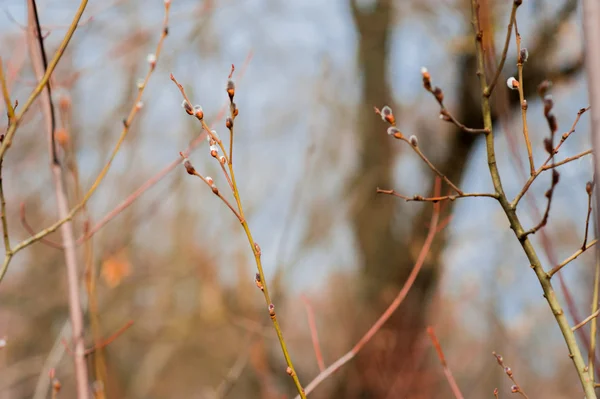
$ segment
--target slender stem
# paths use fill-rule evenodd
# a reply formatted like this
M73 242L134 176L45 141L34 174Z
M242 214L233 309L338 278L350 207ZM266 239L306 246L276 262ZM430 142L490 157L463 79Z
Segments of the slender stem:
M198 177L213 190L213 193L219 197L226 205L233 212L240 222L242 222L242 217L229 201L221 194L220 190L216 189L208 180L196 171L194 171L194 175Z
M385 194L395 196L399 198L403 199L408 202L410 201L427 202L438 202L442 201L447 200L453 201L459 198L474 197L488 197L497 199L498 198L497 194L487 193L464 193L457 195L436 196L432 197L423 197L419 195L416 195L412 197L406 196L398 193L394 190L386 190L377 188L377 193Z
M600 310L596 310L596 311L579 323L573 327L572 326L572 331L575 331L582 327L589 322L594 319L600 314Z
M428 166L431 170L435 173L449 186L459 195L463 195L463 192L453 183L441 172L436 168L433 164L424 154L417 145L415 145L408 139L404 137L398 138L404 141L409 144L409 145L419 156Z
M3 68L3 62L0 56L0 86L7 110L9 125L11 124L15 117L14 109L11 101L9 92L4 73Z
M589 149L573 156L566 158L562 161L551 164L547 164L547 162L540 166L534 174L530 177L521 190L513 200L510 205L512 208L516 208L519 202L528 190L536 178L544 171L552 169L573 161L587 155L592 154L593 150ZM549 157L548 161L551 159Z
M514 17L515 32L518 60L517 66L518 70L518 79L519 83L518 90L520 100L523 129L523 133L526 145L530 167L530 175L533 176L535 172L535 167L533 158L531 142L530 140L528 131L527 114L528 105L524 97L523 65L525 61L521 56L521 38L516 21L516 17Z
M501 54L501 58L500 62L490 83L485 89L483 93L484 97L490 97L498 81L504 66L507 56L507 54L514 22L516 17L516 12L519 5L516 0L515 2L514 0L507 31L503 50ZM479 31L474 33L477 35L480 33Z
M313 345L313 349L315 353L316 360L320 371L321 372L325 370L325 366L321 349L319 339L313 308L309 300L303 295L300 297L304 304L306 309L308 322L311 335L311 340Z
M432 326L427 327L427 332L433 345L435 349L443 369L444 373L454 395L455 399L463 399L464 397L461 392L459 387L454 378L450 369L447 364L446 359L440 344L434 330Z
M547 274L549 278L550 278L565 266L578 257L584 252L593 246L597 244L598 240L594 238L594 240L588 243L587 244L585 248L581 248L558 265L551 269Z
M588 356L588 361L589 375L592 380L594 379L594 362L596 346L597 322L597 318L594 318L591 323L590 328L590 346ZM596 313L598 311L598 307L600 279L600 260L597 259L596 262L594 284L593 296L592 301L592 313Z
M5 252L6 255L12 252L11 249L9 235L8 230L8 226L6 210L6 203L3 188L2 165L2 161L0 158L0 202L1 210L0 208L1 216L1 220L3 232L3 237Z
M593 189L593 185L591 182L587 183L592 189L589 190L587 194L588 194L588 208L586 216L585 228L583 244L582 243L581 249L585 249L587 244L589 229L589 224L592 211L592 203ZM587 185L586 188L587 190Z
M229 169L229 173L233 187L233 192L237 205L240 220L247 237L250 247L253 252L263 293L266 303L269 309L269 313L279 341L288 368L287 372L292 378L301 399L306 399L306 395L293 365L281 328L277 319L273 304L269 293L266 279L262 265L260 248L254 240L245 217L238 188L235 177L233 166L231 163L227 162ZM212 132L206 123L202 118L201 122L204 129L212 136ZM219 139L217 142L220 146L224 154L226 154L222 143Z
M402 288L393 301L377 320L354 346L354 347L316 376L306 387L306 394L310 394L315 389L330 376L355 357L389 319L403 302L419 274L434 238L438 231L438 225L440 210L440 203L434 204L432 218L429 227L429 231L424 243L411 272L410 273ZM300 399L299 395L294 399Z
M544 295L562 333L578 375L587 399L596 398L593 380L589 376L587 368L574 334L570 327L567 319L554 291L549 277L544 271L535 249L529 239L523 236L524 231L515 209L508 200L503 189L496 161L494 143L494 139L489 95L485 95L490 92L486 82L484 62L484 53L481 38L481 31L477 15L479 6L477 0L471 0L472 22L475 38L476 53L478 68L478 73L481 89L482 113L484 121L484 127L489 129L490 133L486 135L486 147L489 171L496 192L499 196L498 200L508 218L511 227L519 241L543 289ZM511 21L515 18L511 15ZM513 11L517 3L513 7Z

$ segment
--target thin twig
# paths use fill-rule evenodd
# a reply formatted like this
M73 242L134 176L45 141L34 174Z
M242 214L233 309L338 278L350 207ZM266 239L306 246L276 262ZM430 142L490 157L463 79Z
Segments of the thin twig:
M548 277L551 277L565 266L578 257L587 250L593 246L597 244L598 241L596 238L587 244L585 248L581 248L562 262L553 268L547 273Z
M524 96L523 66L527 57L521 53L521 37L518 28L516 17L513 17L517 50L518 58L517 69L518 67L518 83L519 81L518 90L521 107L522 122L523 126L522 128L527 150L530 167L530 175L533 176L535 172L535 167L534 163L531 143L528 132L527 113L528 106Z
M490 83L485 88L482 94L486 97L490 97L498 81L504 67L507 56L510 40L511 34L513 29L513 25L516 19L516 13L517 9L520 4L521 3L517 1L513 1L513 5L511 11L507 32L503 49L501 55L501 59L499 64ZM483 33L479 30L475 32L477 36Z
M301 294L301 299L305 305L309 327L311 334L311 339L320 373L325 370L325 366L321 349L319 342L319 338L315 320L314 312L311 304L307 297Z
M443 351L432 326L427 326L427 332L433 345L435 349L441 364L443 368L444 373L448 382L453 393L455 398L460 399L464 398L454 378L450 369L447 364Z
M573 327L572 326L572 331L575 331L582 327L590 321L594 319L600 314L600 310L596 310L596 311L579 323Z
M403 199L408 202L412 201L423 202L431 202L435 203L447 200L453 201L459 198L474 197L484 197L497 198L497 194L487 193L465 193L454 195L439 196L429 197L423 197L419 195L415 195L412 197L406 196L398 193L392 189L388 190L377 188L377 193L392 195L397 197Z
M11 248L9 236L8 225L6 210L6 203L3 186L3 182L2 167L3 161L1 158L0 161L0 214L3 232L3 243L4 241L5 254L11 253Z
M26 211L24 202L22 202L20 206L20 220L22 225L27 232L31 235L35 234L35 230L30 225L26 218ZM48 246L62 251L65 247L61 244L53 241L47 238L43 238L39 241Z
M133 320L129 320L127 323L109 337L105 340L98 344L95 344L93 347L86 350L85 353L86 356L91 354L98 350L103 348L107 346L115 340L126 331L134 324Z
M307 395L311 393L318 386L330 376L355 357L380 329L394 313L406 297L418 275L425 260L437 231L437 226L439 218L440 203L433 204L433 211L428 234L412 270L399 293L394 300L379 318L355 345L352 349L342 356L320 373L306 386L305 391ZM436 195L439 195L439 179L436 184ZM300 399L297 395L295 399Z
M496 359L499 365L514 384L511 388L512 393L518 393L526 399L528 399L528 397L517 382L514 376L512 369L504 364L502 356L495 352L491 352Z
M416 142L412 142L408 139L402 136L399 139L409 144L409 145L419 156L437 176L438 176L459 195L465 194L441 172L433 165L420 149Z
M589 349L588 358L589 375L592 380L594 379L595 358L596 346L597 322L597 318L594 318L591 323L590 328L590 345ZM592 303L592 313L597 313L599 305L598 300L599 300L600 278L600 260L596 259L595 275L594 280L594 285Z
M592 210L592 199L594 184L593 182L589 182L587 183L586 184L586 192L588 195L588 208L586 217L584 237L583 243L581 247L581 249L585 249L587 244L590 218Z
M511 203L511 207L516 207L519 201L525 194L535 179L545 170L561 165L562 163L547 166L558 152L564 142L573 134L582 114L589 110L589 106L586 108L581 108L578 112L576 117L569 131L563 134L559 142L549 155L545 161L527 181L519 193ZM592 153L590 149L589 152L584 152L578 155L576 159L587 154ZM571 159L567 158L565 161L569 162Z
M520 235L518 239L522 239L530 234L534 234L547 224L551 207L551 205L555 188L559 180L559 175L557 171L553 169L551 186L549 190L544 194L547 199L547 205L543 216L541 221L537 225Z
M69 315L72 331L72 340L75 351L73 358L75 374L76 394L78 399L85 399L89 397L89 380L87 363L84 354L85 347L84 340L84 323L79 276L79 268L75 246L72 222L66 222L60 227L66 269ZM68 214L69 206L63 173L63 166L58 158L56 150L55 133L56 128L55 111L52 99L50 80L48 80L42 91L42 111L45 124L51 173L53 178L59 218L63 219ZM28 18L28 39L33 69L37 79L42 79L48 67L46 54L35 0L27 0Z
M13 121L15 117L14 109L10 97L9 91L5 77L3 67L3 61L1 56L0 59L0 89L1 89L7 111L8 121L9 127Z

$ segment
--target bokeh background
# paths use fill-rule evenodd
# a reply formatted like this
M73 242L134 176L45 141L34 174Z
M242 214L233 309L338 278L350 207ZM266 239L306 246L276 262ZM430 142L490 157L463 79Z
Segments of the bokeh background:
M393 188L406 195L431 193L434 175L404 143L391 139L373 107L392 106L402 132L415 134L428 157L467 193L492 191L481 137L469 135L440 120L436 100L422 88L420 68L426 65L454 115L470 128L482 126L468 1L333 0L329 1L223 0L173 0L165 47L143 96L143 106L119 155L88 207L93 225L174 160L201 131L199 124L182 111L180 94L168 77L173 73L224 138L228 136L219 112L227 102L225 87L231 64L235 64L236 102L241 112L236 120L234 164L249 223L260 247L278 314L302 383L318 374L306 313L313 310L326 365L348 351L393 299L409 273L426 235L432 206L375 194L376 188ZM78 253L82 277L89 266L96 279L95 299L85 300L86 340L92 346L92 321L105 338L133 320L133 325L105 348L89 357L91 376L102 375L105 384L93 384L99 398L290 398L295 394L261 295L254 283L254 259L237 220L206 186L177 166L104 226ZM359 355L314 392L313 398L447 398L452 396L424 327L434 326L453 372L466 397L492 397L496 386L502 398L509 397L511 384L490 353L500 352L530 397L572 398L582 395L566 349L533 273L500 208L492 199L469 198L446 204L442 216L452 219L435 241L424 268L404 304ZM161 33L164 8L162 0L90 2L71 44L53 76L53 96L67 149L64 154L71 205L77 204L76 169L83 189L88 189L108 157L135 98L137 82L148 70L147 55L153 52ZM74 397L73 363L62 342L69 338L64 254L49 243L38 243L17 255L0 287L0 335L7 343L0 351L0 398L48 398L51 367L64 386L59 397ZM549 134L535 87L550 78L560 133L568 131L579 109L587 105L582 48L581 11L576 0L552 2L526 1L518 10L518 27L530 55L524 70L534 157L539 166L546 157L542 142ZM36 232L58 219L40 105L29 111L5 160L3 174L11 239L15 243L29 236L22 220L22 206L28 223ZM581 247L587 208L586 182L593 178L590 157L562 167L548 225L532 238L548 269ZM498 162L510 198L522 188L527 165L517 93L503 83L516 69L515 41L511 42L505 73L493 96ZM27 10L24 0L1 0L0 51L13 99L25 100L35 84L26 40ZM570 320L580 320L590 313L594 261L587 252L560 274L571 296ZM48 54L56 49L77 7L77 1L47 0L37 1ZM496 38L495 54L500 54L512 2L480 1L484 29ZM538 223L550 182L549 174L538 179L518 210L527 227ZM559 160L591 147L586 114L560 151ZM197 170L227 186L204 141L190 156ZM74 223L78 237L83 232L83 215ZM50 242L61 242L59 233L47 237ZM565 304L563 284L556 287Z

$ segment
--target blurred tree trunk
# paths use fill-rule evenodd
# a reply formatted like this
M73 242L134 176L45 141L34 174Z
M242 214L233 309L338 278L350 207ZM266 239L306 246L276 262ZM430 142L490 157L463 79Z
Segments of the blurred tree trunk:
M362 78L361 99L358 112L359 165L352 180L351 189L353 201L351 219L361 257L361 289L368 316L359 321L355 335L364 333L366 325L371 323L389 303L401 287L411 270L427 233L427 224L431 215L431 206L421 206L407 235L398 234L397 208L404 202L390 196L376 195L376 188L394 188L393 174L395 143L385 133L386 126L373 111L373 106L392 105L396 119L401 121L401 110L393 106L388 77L390 37L394 12L391 0L378 0L366 7L359 7L356 0L350 0L355 24L358 34L358 63ZM432 397L434 389L423 358L423 341L429 301L438 282L441 254L447 241L443 231L436 238L421 272L401 308L359 356L340 385L337 397L352 398L409 397ZM466 53L459 60L459 85L457 118L467 126L475 128L482 127L474 54ZM554 46L556 31L541 28L538 44L531 49L535 59L525 69L528 94L532 96L538 83L550 74L555 78L576 73L580 68L580 61L558 71L548 70L547 60L550 48ZM479 136L453 129L447 151L436 164L454 183L460 185L471 152ZM573 1L568 1L561 11L556 23L561 23L574 11ZM518 106L518 97L499 98L508 105L499 109L507 111ZM449 201L443 209L442 220L452 212L453 203ZM432 100L432 116L436 112ZM508 68L514 65L509 57Z

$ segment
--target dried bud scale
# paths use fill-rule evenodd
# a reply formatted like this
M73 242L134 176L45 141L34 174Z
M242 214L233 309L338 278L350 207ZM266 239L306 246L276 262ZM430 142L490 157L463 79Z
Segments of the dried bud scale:
M233 127L233 119L230 117L229 116L226 120L226 127L231 130Z
M431 86L431 77L426 67L421 67L421 72L423 80L423 85L426 90L431 91L432 87Z
M548 112L547 118L548 124L551 131L554 134L558 129L557 121L555 116L551 111L549 114Z
M588 195L591 195L593 190L593 183L590 181L589 180L586 184L586 191Z
M440 104L443 103L444 97L444 95L442 89L436 86L433 90L432 92L436 99Z
M208 175L205 179L208 184L212 187L214 186L214 180L209 176Z
M255 283L258 288L262 291L264 291L264 287L262 283L261 278L259 273L256 273L255 276Z
M191 105L187 100L183 100L182 105L182 106L186 112L187 113L190 115L192 115L194 114L194 110L192 106Z
M544 109L544 115L547 116L549 116L548 115L554 106L554 103L552 95L548 94L547 94L543 97Z
M235 94L235 84L230 78L227 83L227 88L226 90L230 99L232 102Z
M271 317L271 318L275 317L276 313L275 315L275 308L273 304L271 304L273 303L269 304L268 308L269 314Z
M523 63L527 62L529 54L527 49L526 48L522 48L519 55L519 63L523 64Z
M560 174L556 169L552 169L552 184L553 186L557 185L560 179Z

